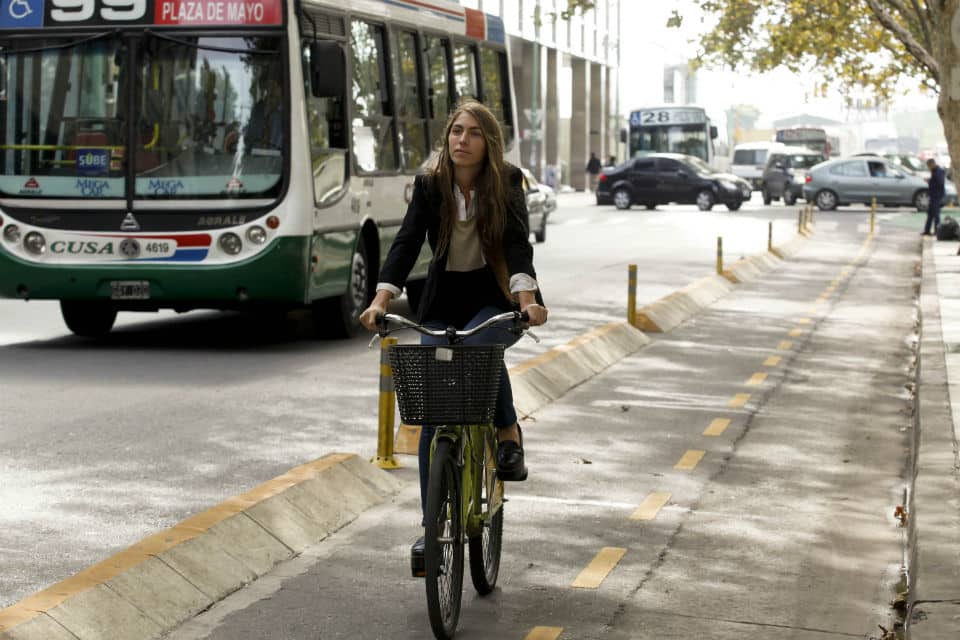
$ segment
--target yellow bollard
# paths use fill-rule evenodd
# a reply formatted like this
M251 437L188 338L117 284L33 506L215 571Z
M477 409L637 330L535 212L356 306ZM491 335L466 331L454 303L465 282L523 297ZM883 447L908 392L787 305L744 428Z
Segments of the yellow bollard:
M870 234L874 234L875 230L875 226L876 206L877 206L876 197L873 197L871 202L870 219Z
M398 343L397 339L389 337L381 340L380 379L378 439L377 456L370 461L383 469L395 469L401 466L394 457L394 436L395 408L396 402L392 371L388 355L389 347Z
M723 256L722 241L722 237L718 236L717 239L717 261L716 270L717 274L723 274Z
M798 227L797 225L798 234L802 234L803 232L803 209L798 209Z
M627 317L628 323L632 326L636 327L636 296L637 274L637 264L630 264L628 267L628 298Z
M768 226L768 245L767 249L770 253L773 249L773 245L772 241L773 235L773 225L772 221L769 221Z

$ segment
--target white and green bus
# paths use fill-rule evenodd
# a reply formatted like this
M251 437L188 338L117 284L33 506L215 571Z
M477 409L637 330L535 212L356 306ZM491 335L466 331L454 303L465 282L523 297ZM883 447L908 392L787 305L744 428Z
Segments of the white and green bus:
M59 299L66 325L79 335L108 333L120 310L285 309L312 307L317 323L329 332L350 335L358 330L357 316L372 296L378 267L396 233L411 196L414 176L431 158L450 110L465 96L480 98L500 117L507 138L508 160L517 163L515 105L507 39L501 19L440 0L0 0L0 298ZM418 296L430 257L426 247L408 288L410 298Z

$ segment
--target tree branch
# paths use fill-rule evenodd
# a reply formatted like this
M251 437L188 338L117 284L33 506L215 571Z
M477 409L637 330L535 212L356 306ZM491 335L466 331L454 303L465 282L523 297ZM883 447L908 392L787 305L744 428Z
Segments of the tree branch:
M925 45L928 51L933 51L934 48L930 32L930 16L921 9L918 0L911 0L923 33Z
M910 54L923 66L928 70L935 81L939 83L939 67L937 62L929 51L922 46L910 32L895 20L880 3L882 0L865 0L881 25L902 43ZM884 0L888 3L896 0Z

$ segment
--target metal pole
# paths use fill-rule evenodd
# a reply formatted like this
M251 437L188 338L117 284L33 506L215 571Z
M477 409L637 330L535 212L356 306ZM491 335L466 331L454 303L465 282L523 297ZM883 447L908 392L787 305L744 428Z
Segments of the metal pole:
M389 347L397 343L397 339L389 337L381 340L380 377L380 383L377 456L370 461L383 469L395 469L401 466L394 457L394 450L395 392L391 367L388 355Z
M803 230L803 211L802 209L798 209L798 224L797 229L799 234L802 234Z
M535 34L533 45L532 70L531 113L531 140L529 168L535 175L538 180L543 177L538 160L538 143L541 131L540 118L538 111L539 78L540 64L539 58L540 50L540 23L541 17L540 0L536 0L533 17Z
M630 264L628 267L628 290L627 317L628 323L632 326L636 326L636 296L637 274L637 264Z
M773 250L773 245L772 241L773 237L773 224L771 220L768 224L768 244L767 248L768 252Z
M876 201L876 197L873 197L871 202L870 221L870 232L872 235L875 231L875 219L877 202Z
M723 274L723 258L722 237L718 235L717 240L717 264L716 268L717 274Z

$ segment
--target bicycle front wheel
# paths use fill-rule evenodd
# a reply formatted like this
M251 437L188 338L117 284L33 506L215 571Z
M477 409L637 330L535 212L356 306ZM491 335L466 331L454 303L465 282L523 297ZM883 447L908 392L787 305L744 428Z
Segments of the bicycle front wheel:
M496 473L496 440L491 429L483 439L481 475L480 481L482 516L482 534L469 538L469 557L472 582L479 595L484 596L492 592L496 584L499 571L502 544L503 522L503 484Z
M459 471L453 451L454 444L450 440L440 439L437 443L430 468L426 508L425 544L424 553L427 602L430 622L435 637L441 640L447 640L453 637L458 623L461 601L464 558Z

